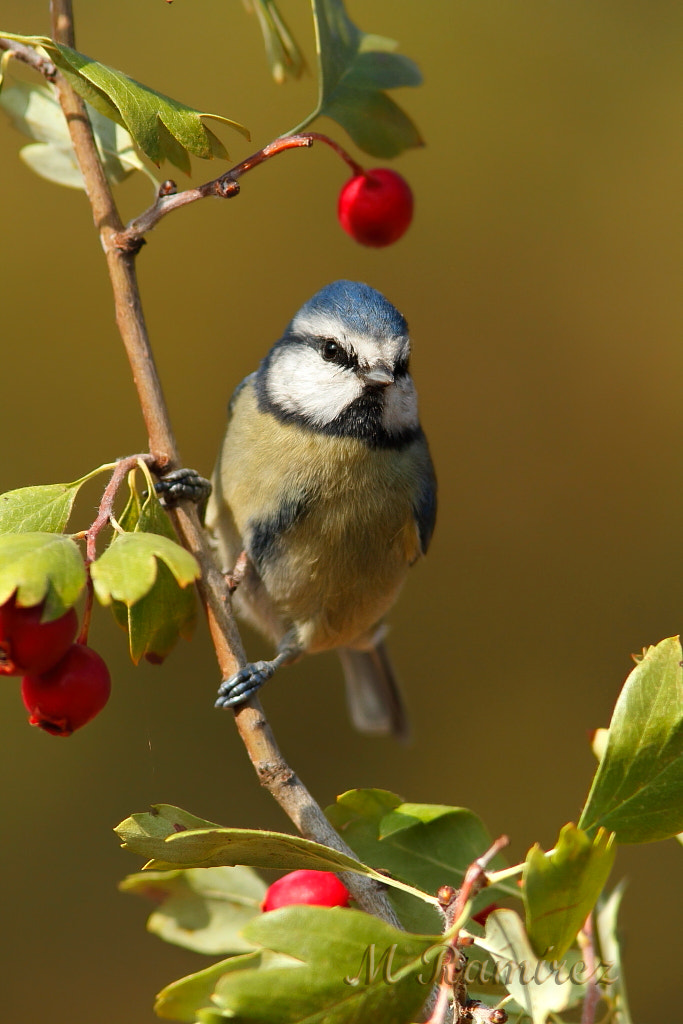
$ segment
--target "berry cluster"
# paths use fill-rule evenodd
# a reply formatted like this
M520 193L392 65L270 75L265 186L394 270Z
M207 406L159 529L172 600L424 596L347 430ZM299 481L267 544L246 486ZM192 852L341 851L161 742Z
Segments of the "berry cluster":
M71 608L62 617L43 623L43 604L26 607L18 605L14 595L0 609L0 675L22 676L22 697L29 714L29 722L55 735L67 736L91 720L106 704L110 694L111 682L107 666L99 655L83 643L74 642L78 629L78 619L75 609Z

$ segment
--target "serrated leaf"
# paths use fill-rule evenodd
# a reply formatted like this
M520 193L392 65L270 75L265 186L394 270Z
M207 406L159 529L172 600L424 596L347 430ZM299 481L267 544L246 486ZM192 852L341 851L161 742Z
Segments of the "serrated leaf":
M305 66L305 62L298 47L273 0L250 0L248 6L257 16L264 40L267 58L273 79L279 84L283 83L286 77L299 78Z
M16 590L17 605L30 607L45 601L43 621L50 621L61 616L75 604L86 583L86 574L82 554L74 541L60 534L45 532L26 532L0 535L0 605L4 604Z
M66 527L81 481L73 483L25 487L6 492L0 496L0 534L34 532L62 533Z
M468 866L491 846L491 838L481 820L472 812L464 808L405 803L395 794L375 789L351 790L338 798L336 803L325 810L332 824L361 859L378 869L387 869L396 877L427 892L435 893L441 885L448 884L457 888L461 885ZM440 924L431 908L422 908L415 900L392 891L391 895L402 923L413 930L430 926L435 929ZM479 896L475 904L479 908L503 895L517 894L516 888L502 886L488 889ZM492 870L506 866L504 860L498 856L493 863Z
M172 649L180 636L189 640L192 635L196 618L196 596L193 588L179 585L174 575L163 562L158 562L155 580L148 593L129 606L119 599L111 602L115 619L128 633L131 658L136 665L143 656L152 663L160 663ZM169 517L159 502L147 466L140 464L147 481L147 493L143 502L135 486L135 471L129 475L130 497L118 523L127 532L151 532L174 541L175 535Z
M225 959L203 970L177 980L164 988L157 996L154 1007L155 1012L159 1017L193 1024L197 1021L200 1010L213 1004L213 994L220 979L228 972L257 967L262 955L258 951Z
M401 86L416 86L422 81L420 71L411 59L391 52L397 46L392 40L362 32L350 19L341 0L313 0L319 75L319 97L316 109L304 125L320 115L331 117L345 129L360 148L376 157L394 157L407 148L423 145L423 141L414 123L383 90Z
M431 971L427 965L430 953L440 941L438 936L419 936L400 931L367 914L352 909L297 906L271 912L253 920L245 929L245 939L269 953L290 958L289 962L264 958L261 968L229 972L220 979L212 995L213 1007L199 1012L199 1021L212 1022L233 1018L265 1024L288 1024L305 1021L329 1024L349 1024L360 1021L380 1021L392 1024L414 1020L430 992Z
M56 183L83 190L84 185L61 108L53 91L45 86L16 82L2 93L0 104L10 116L15 127L24 134L37 141L32 145L23 147L20 151L21 158L35 173ZM98 113L94 108L87 106L95 139L108 179L114 184L120 183L135 170L139 170L151 177L135 150L131 136L124 128Z
M617 701L610 725L607 744L578 825L591 836L601 827L615 832L618 843L649 842L673 836L683 830L683 676L681 644L677 636L664 640L649 649L627 678Z
M380 92L368 92L339 87L334 96L329 102L322 113L342 125L359 148L374 157L383 158L394 158L407 148L424 145L412 121L391 98Z
M163 562L171 572L180 586L189 586L200 574L198 563L191 554L174 541L157 534L133 532L118 535L99 559L92 563L91 571L95 592L100 602L106 606L113 600L118 600L129 606L134 604L150 592L157 578L159 561Z
M562 827L555 849L546 854L537 843L528 851L523 874L523 896L526 914L526 928L533 950L537 956L546 960L559 960L565 955L594 906L605 885L613 864L616 852L614 836L600 829L593 840L571 823Z
M625 889L625 884L622 880L615 888L609 896L601 898L594 916L596 934L601 960L600 966L601 976L597 980L602 982L601 987L616 1015L614 1019L620 1024L632 1024L623 976L621 949L618 933L618 914Z
M122 73L68 47L49 40L43 40L42 44L74 89L101 114L126 128L139 148L157 165L167 159L186 173L190 171L189 154L205 159L216 157L227 159L228 154L219 138L203 124L202 118L210 118L228 125L249 139L249 134L246 128L233 120L214 114L199 111L154 90Z
M224 828L207 823L178 827L182 815L191 818L187 813L169 805L156 805L152 813L134 814L115 829L125 849L150 858L144 868L167 870L179 867L210 867L224 865L248 865L255 868L294 870L303 868L339 872L349 871L372 878L390 887L406 890L434 904L434 898L380 872L345 854L298 836L262 830Z
M267 889L265 882L252 869L242 866L228 866L159 872L149 871L130 875L120 883L119 888L123 891L143 896L160 904L147 920L147 930L166 941L204 954L219 955L243 953L252 947L241 936L241 929L255 916L261 913L260 907Z
M583 990L583 986L573 985L567 964L551 965L537 959L533 952L522 921L514 911L507 909L497 909L487 917L485 938L476 938L476 944L492 956L497 968L497 979L503 982L508 991L534 1024L545 1024L550 1014L559 1013L574 1003Z

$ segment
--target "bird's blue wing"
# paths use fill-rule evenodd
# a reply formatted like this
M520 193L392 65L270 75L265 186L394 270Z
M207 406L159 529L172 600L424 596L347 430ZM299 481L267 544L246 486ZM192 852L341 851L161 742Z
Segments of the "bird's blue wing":
M430 459L422 475L413 508L422 553L426 554L434 530L437 506L437 488L436 479Z

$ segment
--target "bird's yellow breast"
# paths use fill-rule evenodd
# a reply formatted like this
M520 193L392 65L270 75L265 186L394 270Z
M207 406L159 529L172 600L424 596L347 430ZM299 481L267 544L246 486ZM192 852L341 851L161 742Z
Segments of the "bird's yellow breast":
M272 414L260 412L251 382L238 394L214 478L214 491L207 512L207 525L215 531L225 566L231 565L243 548L254 562L259 579L248 580L239 602L250 618L275 639L294 623L304 647L310 651L361 644L393 602L409 566L421 551L413 512L415 461L425 458L417 442L400 450L373 449L358 440L304 430L300 425L280 422Z

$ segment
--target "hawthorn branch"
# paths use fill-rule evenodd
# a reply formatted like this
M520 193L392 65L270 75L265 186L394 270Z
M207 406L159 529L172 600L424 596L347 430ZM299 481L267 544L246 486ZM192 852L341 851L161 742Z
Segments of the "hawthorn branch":
M181 462L146 328L135 268L135 252L119 245L124 228L97 151L85 105L61 75L56 75L56 86L108 266L114 298L117 324L128 356L148 436L155 472L162 473L181 466ZM253 698L234 712L237 727L260 782L272 795L303 836L355 857L330 825L317 803L282 756L258 699ZM215 562L195 506L183 501L171 514L182 543L196 556L202 572L197 588L205 609L222 678L227 678L247 663L230 606L230 596L225 580ZM372 881L353 873L344 880L362 908L395 925L399 924L383 891ZM74 47L72 0L51 0L53 39Z

